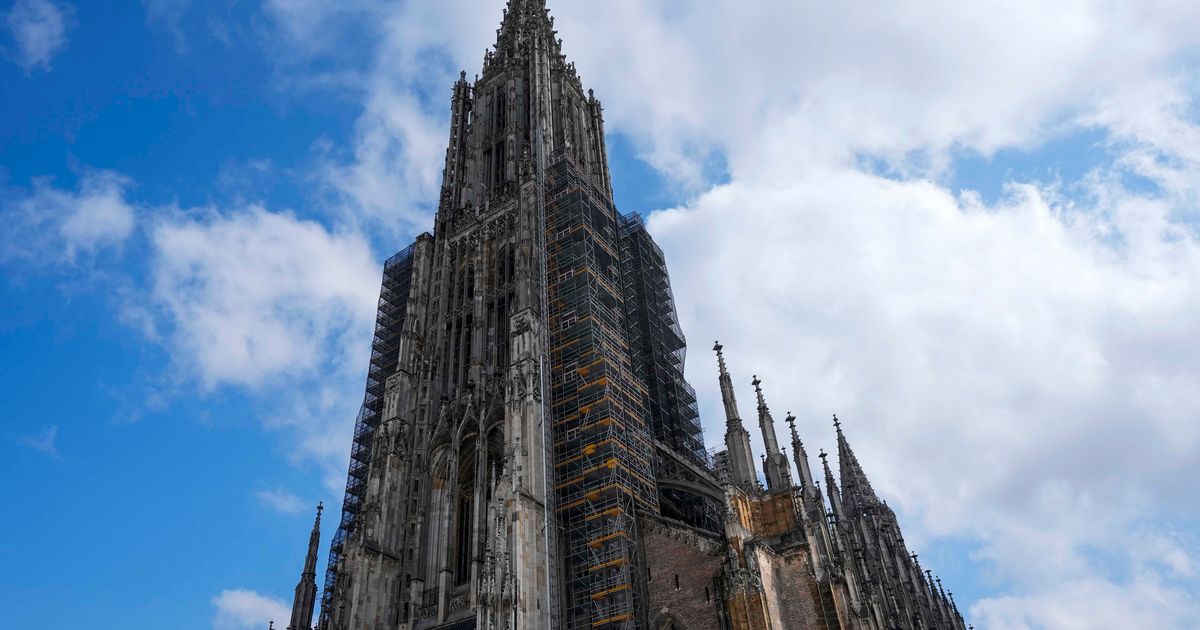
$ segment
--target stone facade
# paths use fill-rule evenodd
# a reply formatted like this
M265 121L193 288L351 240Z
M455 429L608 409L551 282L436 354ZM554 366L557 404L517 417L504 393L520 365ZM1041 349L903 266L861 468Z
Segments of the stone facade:
M791 415L792 459L782 449L759 379L754 377L759 427L765 446L760 477L720 344L715 347L726 421L725 451L712 461L704 450L693 389L683 379L684 338L679 328L662 253L637 217L619 215L613 201L601 105L566 59L543 0L511 0L478 77L461 74L452 91L450 133L434 230L386 263L365 399L355 429L345 501L330 551L318 625L321 630L534 630L598 628L820 630L963 629L953 602L906 550L894 513L876 497L838 425L840 488L825 463L828 503L814 477ZM308 627L315 589L315 527L293 611L292 630Z

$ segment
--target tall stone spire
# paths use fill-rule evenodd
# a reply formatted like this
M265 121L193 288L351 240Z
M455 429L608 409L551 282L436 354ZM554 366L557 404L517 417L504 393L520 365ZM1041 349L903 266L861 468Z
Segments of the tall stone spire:
M826 482L826 486L832 511L834 515L839 521L844 519L844 512L840 493L836 484L830 467L828 461L828 456L823 449L819 453L819 457L822 461Z
M853 512L858 513L865 509L877 507L880 502L867 477L852 450L841 428L841 424L835 415L834 420L837 436L842 499L848 508Z
M806 450L798 434L795 423L796 419L789 411L786 420L790 428L793 452L793 456L800 475L801 488L805 491L811 493L814 489L814 480L810 466Z
M738 411L732 383L722 352L723 346L717 341L712 349L717 353L719 368L719 381L727 422L727 429L725 439L729 460L730 478L735 485L748 489L759 489L757 477L754 471L753 457L748 434L743 425Z
M320 521L324 503L318 503L315 521L311 534L304 567L300 580L296 587L290 623L287 630L311 630L316 593L316 585L315 581L317 558L320 535Z
M756 393L759 424L765 448L764 474L767 479L768 487L771 491L780 492L789 490L792 486L792 480L786 456L782 454L779 447L773 419L764 397L761 387L761 382L755 374L752 383L755 388Z

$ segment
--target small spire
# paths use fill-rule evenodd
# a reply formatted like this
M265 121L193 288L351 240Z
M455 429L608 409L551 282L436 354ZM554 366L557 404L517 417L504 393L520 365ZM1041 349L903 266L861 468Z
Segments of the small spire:
M819 451L819 456L822 461L826 483L826 487L833 513L838 520L844 520L844 514L842 505L841 496L829 465L827 453L823 449Z
M269 621L269 629L267 630L273 630L273 623L274 623L273 619Z
M791 435L793 460L800 475L800 485L808 492L814 484L814 480L808 459L807 453L798 433L796 426L796 417L788 410L785 420L789 426Z
M778 440L772 415L765 401L761 386L762 381L754 374L752 382L756 392L758 416L760 429L765 451L763 471L770 490L775 491L790 490L793 486L789 465L779 446Z
M723 347L718 340L712 349L717 353L719 368L719 382L727 424L725 439L729 462L730 477L734 484L750 490L758 490L759 486L753 463L753 455L749 440L749 435L742 424L731 379L722 353Z

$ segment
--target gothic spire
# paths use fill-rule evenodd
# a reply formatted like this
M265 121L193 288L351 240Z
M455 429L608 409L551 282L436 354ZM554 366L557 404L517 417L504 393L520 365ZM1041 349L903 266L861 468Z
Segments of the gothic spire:
M320 521L324 503L318 503L315 521L311 534L303 572L295 590L291 619L288 630L309 630L311 626L315 603L316 589L315 577L320 534Z
M762 432L766 453L768 457L780 452L774 426L773 421L769 408L766 403L761 386L762 381L754 374L752 384L755 389L757 401L757 408L759 416L760 428Z
M801 486L805 490L811 492L814 485L814 480L810 466L806 450L798 434L795 423L796 419L794 415L789 411L787 415L786 420L790 428L793 452L793 457L800 475Z
M753 464L753 457L748 434L743 425L738 411L731 378L728 371L722 351L724 347L717 341L713 348L717 355L719 367L719 382L726 415L727 427L725 439L729 460L730 478L734 484L747 489L758 489L758 483Z
M822 449L819 453L819 457L822 461L826 483L827 492L829 496L830 503L833 514L839 521L843 519L844 515L841 496L829 465L827 453Z
M865 508L878 506L880 502L842 431L840 422L834 414L834 423L837 434L838 448L838 457L840 472L842 497L847 504L856 514Z
M792 487L792 481L786 457L780 450L774 424L773 418L767 405L761 387L761 380L754 374L752 382L756 393L759 424L766 452L764 458L764 473L770 490L778 492L788 490Z

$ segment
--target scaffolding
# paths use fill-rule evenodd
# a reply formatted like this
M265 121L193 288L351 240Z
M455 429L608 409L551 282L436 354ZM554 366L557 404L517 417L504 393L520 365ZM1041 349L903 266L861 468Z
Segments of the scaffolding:
M711 470L711 463L704 444L696 394L684 376L686 341L679 324L664 254L647 231L641 216L636 213L630 213L619 218L619 231L623 276L623 288L633 371L646 386L648 393L646 404L653 434L657 439L706 470Z
M646 386L645 403L652 433L660 446L655 452L654 467L657 480L674 468L673 459L683 460L712 476L711 457L705 447L695 391L685 378L686 341L679 324L664 254L647 231L641 216L635 212L619 217L618 230L621 255L624 302L633 373ZM660 486L660 507L663 515L709 531L720 531L723 520L723 506L704 495Z
M374 335L363 403L356 418L341 519L331 543L323 593L319 627L326 628L337 587L338 569L342 556L345 542L354 530L365 493L373 438L381 420L386 379L397 370L399 345L402 338L412 280L415 243L386 260L384 267Z
M616 212L603 189L595 184L572 158L560 152L546 174L547 293L549 301L551 415L558 518L563 536L567 628L634 628L644 616L636 525L638 511L658 514L658 500L653 476L652 445L644 407L645 388L631 371L625 326Z

